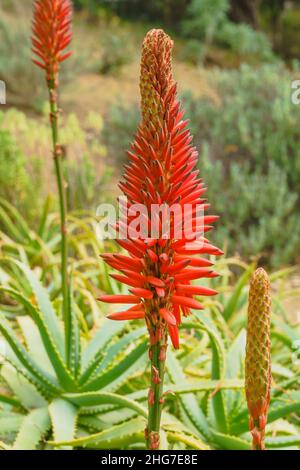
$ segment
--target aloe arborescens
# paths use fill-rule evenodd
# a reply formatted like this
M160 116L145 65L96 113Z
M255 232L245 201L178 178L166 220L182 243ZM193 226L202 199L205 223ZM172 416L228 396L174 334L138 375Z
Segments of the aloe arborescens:
M33 45L33 51L38 58L33 62L45 71L46 78L49 95L50 109L50 117L52 133L53 152L59 196L61 228L61 263L63 306L66 339L68 337L70 326L68 282L67 265L67 239L66 216L67 211L66 200L66 189L63 175L62 158L62 149L59 143L58 122L59 113L57 91L58 91L59 69L59 65L71 55L71 51L66 52L65 50L70 43L72 38L71 26L72 18L72 6L70 0L36 0L34 4L33 31L32 43ZM68 359L70 352L70 347L67 347L66 354ZM66 345L70 343L66 340Z
M248 314L247 343L246 350L246 367L245 371L246 377L245 386L247 402L250 415L249 425L253 440L253 450L265 450L264 442L265 430L270 399L271 375L270 340L270 324L271 308L270 285L269 279L267 274L261 267L254 272L250 284Z
M180 239L176 239L174 219L170 218L170 236L165 238L161 225L158 238L138 237L117 240L120 245L128 251L129 256L107 254L102 256L109 265L121 271L123 275L113 274L114 278L130 286L131 295L103 295L100 300L111 303L134 304L128 310L112 313L109 317L116 320L137 319L144 318L150 335L151 384L148 397L149 417L146 432L145 431L148 449L158 449L160 423L163 401L163 384L168 333L175 348L179 347L178 328L181 322L181 313L185 316L190 315L190 309L203 309L202 305L195 299L193 295L213 295L217 292L209 288L191 285L191 281L200 278L217 276L211 267L213 263L205 258L192 255L207 254L219 255L223 252L211 245L204 237L191 239L185 236ZM140 85L141 97L142 121L140 125L131 150L128 154L130 162L125 168L124 180L120 183L120 187L127 198L128 212L135 203L143 204L149 211L144 223L148 226L153 222L149 214L152 205L164 205L170 207L178 203L183 209L187 204L192 208L190 212L193 228L196 222L196 205L200 205L204 211L208 206L202 197L206 190L198 176L197 163L197 151L192 145L192 138L187 127L187 121L183 120L184 113L177 98L177 87L172 75L171 55L173 42L162 30L151 30L145 37L142 50ZM203 218L205 232L209 229L217 217L209 215Z

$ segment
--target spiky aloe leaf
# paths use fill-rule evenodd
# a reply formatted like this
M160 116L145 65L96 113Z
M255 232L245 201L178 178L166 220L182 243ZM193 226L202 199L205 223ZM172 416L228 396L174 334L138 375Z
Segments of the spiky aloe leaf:
M8 364L2 365L1 375L4 380L20 402L23 407L29 409L35 407L41 407L45 406L47 402L44 398L32 384L28 380L18 373L14 367Z
M68 401L60 398L59 398L52 401L49 406L49 412L51 419L52 427L53 431L54 439L58 441L70 441L75 438L78 412L78 408ZM66 449L70 448L67 445Z
M2 291L8 294L13 298L22 304L31 316L37 326L46 351L47 351L47 356L51 363L58 379L62 387L66 390L74 390L76 385L74 379L68 370L59 352L43 318L38 310L24 297L19 293L11 289L5 288L0 287L0 291Z
M270 449L274 448L275 449L293 447L295 446L299 448L300 444L300 436L299 434L297 435L293 435L285 436L287 435L272 437L266 437L265 442L267 447Z
M109 404L117 405L123 407L127 407L137 412L138 414L147 418L147 410L143 406L136 402L125 397L116 394L105 392L88 392L90 393L69 394L65 394L64 398L79 407L100 406L98 405Z
M77 317L75 311L73 298L72 279L72 275L70 275L69 280L70 285L69 290L69 298L68 302L70 325L70 330L69 334L66 339L69 343L67 347L68 351L70 351L69 358L69 367L76 379L80 373L81 367L81 352L80 331Z
M198 404L196 398L192 393L187 393L189 394L180 395L179 399L183 407L189 418L195 427L202 435L209 439L211 436L211 432L206 418L204 414ZM187 380L179 362L176 358L174 353L170 350L168 353L166 365L168 374L170 378L173 383L179 386L183 386L187 385Z
M5 435L18 432L23 421L24 417L23 415L11 412L8 415L4 416L0 415L0 435L2 439Z
M145 340L134 347L135 348L116 364L93 379L89 382L83 387L82 386L82 391L96 391L109 385L111 389L118 384L118 385L128 378L133 371L136 371L137 364L141 365L141 361L145 359L145 355L147 347L147 341Z
M100 349L94 356L87 366L82 374L79 379L79 384L84 385L87 381L91 379L92 375L98 374L102 371L106 369L107 367L111 367L114 362L117 362L117 356L120 351L125 348L139 338L145 333L144 329L139 329L131 332L124 336L120 339L114 337L114 341L110 347L109 343L112 341L112 337L109 334L108 339L105 343L103 337L99 345ZM112 324L112 322L107 323L107 320L104 324L104 339L105 337L106 327ZM106 350L106 345L108 347Z
M26 349L22 345L6 321L0 318L0 331L6 340L16 356L18 360L23 366L36 380L51 393L57 394L60 390L59 384L57 383L56 378L52 376L44 370L40 368L28 353Z
M37 303L44 321L47 326L50 333L52 337L61 356L64 358L65 351L64 348L64 343L62 333L57 316L53 308L47 292L41 284L37 278L34 272L27 266L25 264L13 259L4 259L0 262L7 262L11 263L19 268L25 276L29 283L35 295Z
M125 325L120 322L112 322L108 320L104 320L101 324L98 330L94 336L89 342L82 355L82 364L83 368L87 368L93 361L97 360L97 356L106 346L110 341L114 338L124 329Z
M17 316L17 322L19 326L26 344L27 349L30 355L36 362L39 366L46 370L49 374L55 375L55 372L50 361L42 341L38 328L30 316L27 315Z
M250 442L247 441L238 437L227 434L220 433L216 432L213 431L213 436L214 440L220 449L225 450L250 450L251 447Z
M226 321L229 321L230 319L234 314L236 310L236 307L242 294L245 287L246 287L254 268L254 264L251 264L245 271L236 284L233 292L228 300L226 304L223 312L223 316ZM246 301L246 296L245 299Z
M209 450L209 447L201 440L195 437L183 432L174 432L169 430L167 433L167 440L172 443L176 443L180 442L184 444L188 449L203 450ZM168 451L168 448L164 449Z
M226 376L228 379L232 379L236 377L241 377L243 373L243 367L245 351L246 337L246 332L243 328L230 345L226 355ZM226 401L228 414L231 419L232 414L236 413L236 411L239 407L244 401L243 395L234 391L229 390L226 394Z
M225 354L223 342L215 328L205 319L196 314L198 322L188 323L183 324L185 328L200 330L205 331L208 335L210 340L212 351L212 371L211 373L212 379L222 381L225 375ZM221 390L216 389L212 396L211 400L212 406L214 423L218 431L226 433L228 428L228 423L226 410L222 392Z
M145 420L141 418L135 418L131 420L116 426L114 426L99 433L69 441L55 442L49 442L49 444L58 447L66 446L67 445L79 447L87 447L97 449L124 449L130 444L136 442L143 442L144 438Z
M299 411L300 407L300 401L298 400L287 403L284 403L280 401L271 402L271 404L268 415L268 423L270 423L287 416L292 413ZM236 434L241 434L247 431L248 427L248 411L246 408L236 416L232 425L232 432Z
M119 338L113 342L113 344L109 346L105 352L103 360L99 363L94 372L99 375L100 372L104 371L109 368L113 365L118 363L120 358L122 354L126 354L126 350L129 346L133 344L139 339L145 336L145 328L140 328L126 334L121 338Z

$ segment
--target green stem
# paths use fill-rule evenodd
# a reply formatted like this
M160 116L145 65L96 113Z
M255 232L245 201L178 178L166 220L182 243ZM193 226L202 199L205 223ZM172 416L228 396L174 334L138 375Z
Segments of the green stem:
M167 344L167 334L164 328L163 334L163 338L155 344L150 346L151 374L151 383L148 400L148 424L146 432L147 449L152 450L159 449L160 443L160 426L163 403L163 385L165 370L165 364Z
M50 109L50 119L52 131L53 151L57 184L59 195L60 221L61 237L61 277L62 285L63 307L63 316L65 335L65 351L67 363L69 365L70 347L69 343L70 331L69 297L69 286L67 265L68 259L67 229L66 222L67 209L65 180L64 179L62 161L62 151L59 143L58 122L58 118L59 112L57 100L57 83L55 79L48 80L48 84Z

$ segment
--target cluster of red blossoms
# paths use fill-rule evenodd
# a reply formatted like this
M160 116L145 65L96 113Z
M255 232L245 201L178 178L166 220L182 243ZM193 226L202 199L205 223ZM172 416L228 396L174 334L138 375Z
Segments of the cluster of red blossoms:
M171 52L174 42L161 30L151 30L145 38L142 51L140 84L141 96L142 120L131 149L128 153L130 162L125 167L124 180L120 183L120 187L127 198L127 212L136 203L143 204L149 209L152 204L166 205L180 204L182 208L188 203L190 208L194 227L196 223L196 211L200 204L204 211L210 206L202 196L206 190L196 168L198 157L196 149L192 144L192 138L177 97L177 86L172 76ZM110 303L132 304L127 310L110 314L109 318L116 320L145 319L150 335L151 345L160 341L167 328L174 347L179 348L178 326L181 322L181 315L188 316L191 310L204 308L194 296L207 296L216 294L215 290L206 287L196 286L190 282L196 279L214 277L218 274L212 270L212 262L202 255L220 255L224 253L211 244L204 237L191 240L190 236L179 239L170 237L166 240L161 232L161 238L153 238L117 239L118 244L128 251L128 255L106 253L101 256L112 267L118 270L123 274L112 274L113 278L129 286L131 295L102 295L99 300ZM211 224L219 217L211 215L204 215L204 233L211 229ZM174 219L170 218L170 233L174 233ZM150 217L144 222L151 226Z
M33 60L34 63L46 71L47 80L52 80L56 78L59 68L59 64L68 58L72 53L64 51L70 43L72 38L71 26L72 16L72 6L70 0L36 0L34 4L34 13L32 29L33 29L33 38L32 36L33 51L39 58L39 60Z

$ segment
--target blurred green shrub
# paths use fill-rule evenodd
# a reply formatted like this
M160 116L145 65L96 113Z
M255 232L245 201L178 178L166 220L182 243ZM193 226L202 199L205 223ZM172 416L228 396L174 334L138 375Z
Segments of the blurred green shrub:
M208 198L214 213L220 214L221 218L216 230L211 235L215 242L221 246L225 244L230 254L238 253L245 258L259 255L262 262L276 266L291 262L299 252L300 243L299 194L290 190L284 170L279 168L274 162L270 162L269 168L265 171L257 167L253 169L247 161L243 164L233 162L229 167L227 175L225 176L224 162L220 159L214 162L209 158L207 145L201 156L199 166L202 175L208 186Z
M127 106L121 102L117 102L111 106L109 112L104 121L103 134L104 143L108 148L108 153L114 161L118 164L122 163L126 161L126 149L128 149L140 119L140 114L138 106Z
M39 184L37 180L35 183L35 187L33 188L30 177L26 169L26 158L8 131L0 128L0 197L4 197L18 208L23 210L29 214L33 215L32 199L34 195L36 201L38 200ZM33 160L31 164L34 168L34 172L37 173L38 169L38 163ZM0 125L1 123L1 114L0 116Z
M206 56L208 51L208 46L215 44L221 47L228 48L234 53L240 56L254 56L260 60L269 60L274 58L270 41L264 33L255 30L245 23L234 23L228 17L230 6L230 0L192 0L187 8L185 16L181 23L181 32L183 36L189 39L185 47L185 54L190 62L195 63L202 63Z
M256 31L246 24L242 23L238 24L228 21L226 21L216 33L216 40L219 45L229 48L230 50L238 55L245 56L254 56L259 59L268 61L273 59L274 55L271 48L271 44L266 35L262 32Z
M182 22L182 33L185 37L197 39L203 41L209 41L214 38L216 32L226 19L229 8L229 0L192 0L187 8L186 15Z
M36 199L43 198L54 189L52 175L51 158L52 152L48 127L48 109L44 109L44 116L38 120L30 118L18 110L12 108L0 114L0 127L2 128L0 138L0 167L1 173L0 180L1 184L0 193L18 207L25 218L31 218L32 196ZM70 210L86 210L94 208L100 203L110 198L110 193L107 188L113 172L112 167L106 163L107 150L103 142L102 134L103 122L101 115L90 111L82 125L74 114L70 114L63 118L60 137L65 157L65 168L70 183L68 187L68 201ZM34 180L34 188L30 182ZM18 141L18 147L14 143Z
M226 169L235 159L242 164L249 160L251 167L266 171L272 161L287 174L288 183L291 190L299 192L300 188L300 130L298 124L300 120L300 107L293 104L291 100L291 83L293 76L283 65L273 64L253 68L245 64L238 70L209 72L207 79L216 90L220 98L220 102L218 106L209 99L195 99L189 93L184 96L185 107L190 118L193 131L196 136L198 145L207 140L209 145L211 158L215 160L222 159Z
M212 236L217 238L216 242L222 244L225 236L228 245L229 253L239 252L245 256L260 255L270 257L273 265L290 262L297 256L300 246L300 227L298 214L300 206L300 129L297 125L300 121L300 107L293 105L290 98L292 74L280 64L276 63L254 68L244 64L239 70L222 71L218 69L208 72L204 77L216 91L220 100L214 101L204 96L198 99L188 92L183 95L184 105L197 146L200 150L200 166L204 179L208 184L208 197L215 212L221 215L221 221ZM103 137L109 153L118 164L126 159L125 149L129 147L139 119L138 106L127 107L123 104L117 103L112 107L104 125Z
M8 92L14 96L14 102L18 104L30 105L36 108L40 108L42 102L45 97L42 91L43 78L38 69L32 65L31 56L30 27L26 22L20 20L13 23L7 19L9 17L0 18L0 79L4 80L6 84Z

